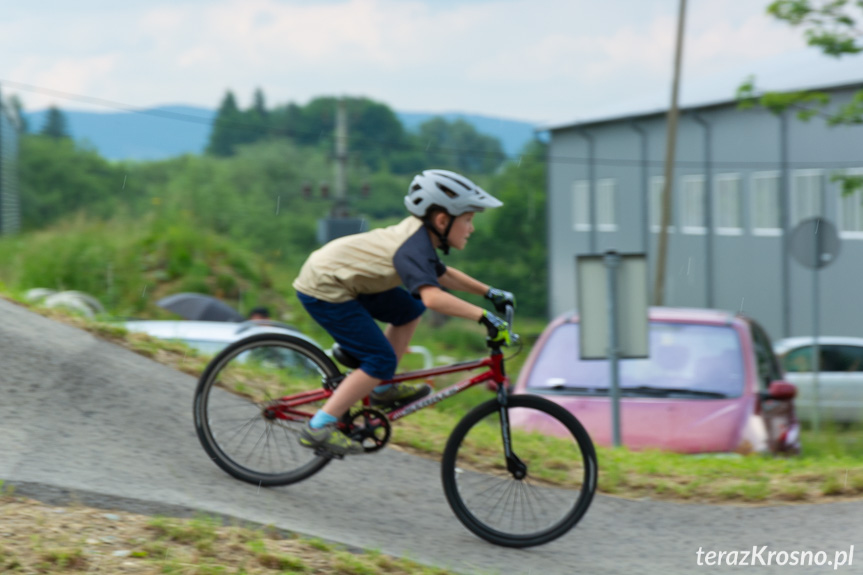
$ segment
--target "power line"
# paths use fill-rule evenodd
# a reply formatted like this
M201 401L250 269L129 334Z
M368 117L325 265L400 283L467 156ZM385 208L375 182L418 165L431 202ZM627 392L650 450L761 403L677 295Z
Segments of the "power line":
M37 86L4 79L0 79L0 84L6 84L21 90L45 94L127 112L174 120L207 125L212 125L214 120L188 114L151 109L140 109L124 103ZM406 146L392 144L391 140L365 137L362 139L380 144L377 148L390 151L404 151L417 150L418 146L410 145ZM491 156L492 154L484 150L472 150L442 147L436 147L431 149L438 152L475 156L480 155ZM239 129L251 129L259 127L252 123L239 120L228 120L225 125ZM290 137L307 137L314 134L313 130L302 131L294 129L285 134ZM328 132L319 132L318 139L328 139L333 136ZM502 151L503 159L512 159L518 157L518 154L509 155ZM354 149L365 150L376 148L365 148L353 146Z
M502 157L502 161L532 161L550 164L587 164L591 161L598 166L621 167L632 167L645 165L653 167L661 167L665 165L665 161L624 158L611 158L558 155L553 156L527 153L498 154L483 150L438 146L430 149L435 152L445 155L479 157ZM197 124L212 125L215 120L184 113L152 109L140 109L124 103L42 87L4 79L0 79L0 83L22 90L56 96L64 99L82 102L114 109L126 112ZM778 159L774 161L756 161L736 160L730 161L712 160L713 167L728 169L740 169L775 168L780 164ZM378 145L367 147L352 145L352 149L359 151L379 150L386 151L419 151L419 147L414 145L398 145L387 139L363 137L364 140ZM787 163L788 167L807 168L841 168L850 166L848 162L838 161L796 161ZM704 165L704 160L675 160L673 166L682 168L691 167L696 168ZM228 122L230 126L238 128L254 128L254 124L237 120ZM311 135L312 131L292 131L287 137L299 137ZM332 138L331 134L326 135L319 133L319 138Z
M66 92L22 83L4 79L0 79L0 84L5 84L22 90L56 96L64 99L82 102L138 114L208 125L212 124L212 119L202 118L194 115L150 109L141 109L125 104L103 99Z

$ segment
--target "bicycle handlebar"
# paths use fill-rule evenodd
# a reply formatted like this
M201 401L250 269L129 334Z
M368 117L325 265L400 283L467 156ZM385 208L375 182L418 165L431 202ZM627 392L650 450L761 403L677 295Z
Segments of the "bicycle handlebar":
M513 329L514 311L514 307L511 305L506 305L505 312L505 320L507 323L510 336L511 345L515 345L519 343L519 335L515 333Z

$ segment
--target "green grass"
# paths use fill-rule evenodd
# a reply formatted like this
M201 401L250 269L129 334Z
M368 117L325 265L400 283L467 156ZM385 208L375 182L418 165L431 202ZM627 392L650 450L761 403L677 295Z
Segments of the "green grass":
M808 428L802 431L802 452L799 456L787 457L753 454L686 455L653 450L631 451L624 448L597 448L599 468L598 492L632 498L644 498L727 503L792 503L863 497L863 427L839 428L826 425L817 433ZM479 386L395 422L391 441L416 453L438 459L453 428L468 410L494 396L483 386ZM195 357L185 346L167 343L137 334L126 334L127 339L145 338L133 344L133 349L191 373L199 373L206 364L206 358ZM535 459L553 462L559 450L554 443L532 440L528 448ZM431 328L424 335L423 343L432 348L435 355L455 351L448 334L456 327L450 327L444 340L435 340ZM555 482L557 472L553 466L539 471L539 478ZM464 376L464 373L440 378L436 383L437 389ZM101 327L93 328L93 322L76 318L79 327L105 333ZM491 435L488 440L490 452L497 453L499 439ZM51 311L50 315L69 321L61 312ZM481 340L481 336L469 325L469 334ZM516 369L509 369L512 379L517 377ZM115 338L119 333L108 331Z
M216 518L202 515L190 520L156 517L147 524L152 538L141 544L131 556L157 564L162 573L195 573L199 574L236 573L291 573L296 574L320 572L359 575L386 573L450 573L445 570L429 568L408 560L383 555L376 551L358 553L348 552L339 546L316 539L306 539L284 534L270 527L252 528L237 526L226 526Z
M205 515L201 515L189 521L180 522L162 517L155 517L150 523L149 527L155 533L157 538L177 543L191 545L201 552L205 553L213 551L213 544L217 538L216 528L221 524L218 520Z
M81 289L103 301L118 315L132 314L154 318L170 316L153 303L161 296L191 287L246 305L270 305L275 317L294 325L326 347L332 343L330 337L307 316L291 289L293 265L273 265L257 254L243 249L224 239L166 220L100 223L78 217L50 230L0 240L0 288L20 301L26 288ZM842 429L824 425L819 433L804 429L801 456L787 459L752 455L727 458L699 457L649 451L641 452L599 448L599 491L623 496L746 502L819 500L863 496L863 432L860 428ZM477 387L395 423L392 441L430 457L438 457L453 427L470 408L494 396L482 386ZM106 321L94 322L42 310L48 317L73 322L95 334L191 374L201 373L208 360L181 344L164 342L138 334L128 334ZM482 326L459 319L451 319L436 327L428 320L420 324L413 343L427 347L439 363L482 357L487 353ZM533 343L545 325L545 321L516 318L516 330L523 336L524 350L507 362L508 373L514 382ZM464 377L463 373L438 378L434 385L439 389ZM421 357L408 355L402 369L421 368ZM536 457L554 459L554 447L545 447ZM240 381L240 392L254 395L255 391L246 382Z
M863 497L863 463L857 454L857 444L846 451L820 451L818 441L812 441L800 456L786 458L757 454L748 455L708 456L689 455L647 450L636 453L622 448L598 448L600 474L599 485L600 491L635 497L649 497L707 501L732 501L745 503L811 501L841 497ZM863 440L863 430L847 430L838 439L835 433L832 439L822 438L834 446L837 442L852 444ZM803 444L807 445L808 436L804 433Z
M0 499L13 497L14 495L15 489L13 485L7 484L4 480L0 480Z
M288 260L275 261L223 237L181 221L147 218L137 220L118 218L107 222L77 216L49 229L0 238L0 289L21 301L28 289L39 287L60 290L79 290L94 296L108 309L113 317L138 317L152 319L177 319L175 315L157 306L156 302L164 296L185 291L194 291L209 294L228 302L243 313L258 305L268 306L274 318L294 325L313 336L324 334L302 309L291 286L294 274L299 265L295 254Z

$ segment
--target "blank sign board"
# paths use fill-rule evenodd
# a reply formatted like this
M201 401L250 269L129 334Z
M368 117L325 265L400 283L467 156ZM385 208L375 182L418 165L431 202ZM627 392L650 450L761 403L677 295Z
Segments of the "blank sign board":
M648 325L647 264L645 254L619 254L618 265L616 269L616 295L615 304L617 349L619 358L646 358L649 354ZM578 307L580 326L580 359L607 359L610 343L610 314L609 301L611 289L605 255L589 255L576 257Z

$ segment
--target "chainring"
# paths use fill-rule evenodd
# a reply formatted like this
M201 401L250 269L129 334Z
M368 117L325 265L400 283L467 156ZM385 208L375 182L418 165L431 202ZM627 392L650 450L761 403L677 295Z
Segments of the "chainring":
M346 434L353 439L360 442L363 446L366 453L378 451L388 443L391 435L391 425L385 414L378 410L367 407L361 407L350 410L343 419Z

